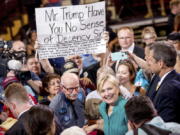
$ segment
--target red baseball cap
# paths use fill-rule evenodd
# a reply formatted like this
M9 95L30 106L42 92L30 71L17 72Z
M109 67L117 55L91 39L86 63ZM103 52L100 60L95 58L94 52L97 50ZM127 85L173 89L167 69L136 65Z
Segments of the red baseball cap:
M19 82L19 80L14 76L10 76L8 77L7 77L3 80L1 84L2 84L2 86L4 89L7 88L8 85L14 82Z

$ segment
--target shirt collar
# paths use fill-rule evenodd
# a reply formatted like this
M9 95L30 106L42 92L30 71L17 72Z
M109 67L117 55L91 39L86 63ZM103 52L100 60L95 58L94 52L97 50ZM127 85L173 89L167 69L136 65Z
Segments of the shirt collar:
M20 118L22 114L29 110L31 108L29 108L23 111L18 115L18 120Z
M160 86L167 75L171 72L172 72L172 70L168 72L163 75L158 83L159 87Z
M129 48L125 49L122 48L123 51L127 51L131 53L133 53L133 51L135 46L134 42Z

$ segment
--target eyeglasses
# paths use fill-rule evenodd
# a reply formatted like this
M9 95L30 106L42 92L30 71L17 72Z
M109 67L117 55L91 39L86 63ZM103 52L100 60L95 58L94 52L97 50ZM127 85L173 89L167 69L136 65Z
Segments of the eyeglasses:
M71 88L67 88L63 85L61 84L63 88L70 92L71 92L75 91L73 90L78 91L79 87L79 86Z

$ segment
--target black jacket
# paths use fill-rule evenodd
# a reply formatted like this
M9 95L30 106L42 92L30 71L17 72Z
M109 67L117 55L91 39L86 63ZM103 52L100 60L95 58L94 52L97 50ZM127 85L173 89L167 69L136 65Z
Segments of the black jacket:
M27 112L24 112L19 118L17 122L4 134L7 135L28 135L25 130L23 124L23 120L25 117Z

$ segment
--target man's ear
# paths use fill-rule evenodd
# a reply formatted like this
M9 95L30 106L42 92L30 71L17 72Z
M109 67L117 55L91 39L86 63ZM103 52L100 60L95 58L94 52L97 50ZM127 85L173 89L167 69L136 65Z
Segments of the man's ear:
M12 106L15 111L16 108L16 104L12 103Z
M165 66L164 62L161 60L158 62L161 69L163 69Z
M16 108L16 107L15 103L11 102L8 102L8 107L13 110L17 109Z

